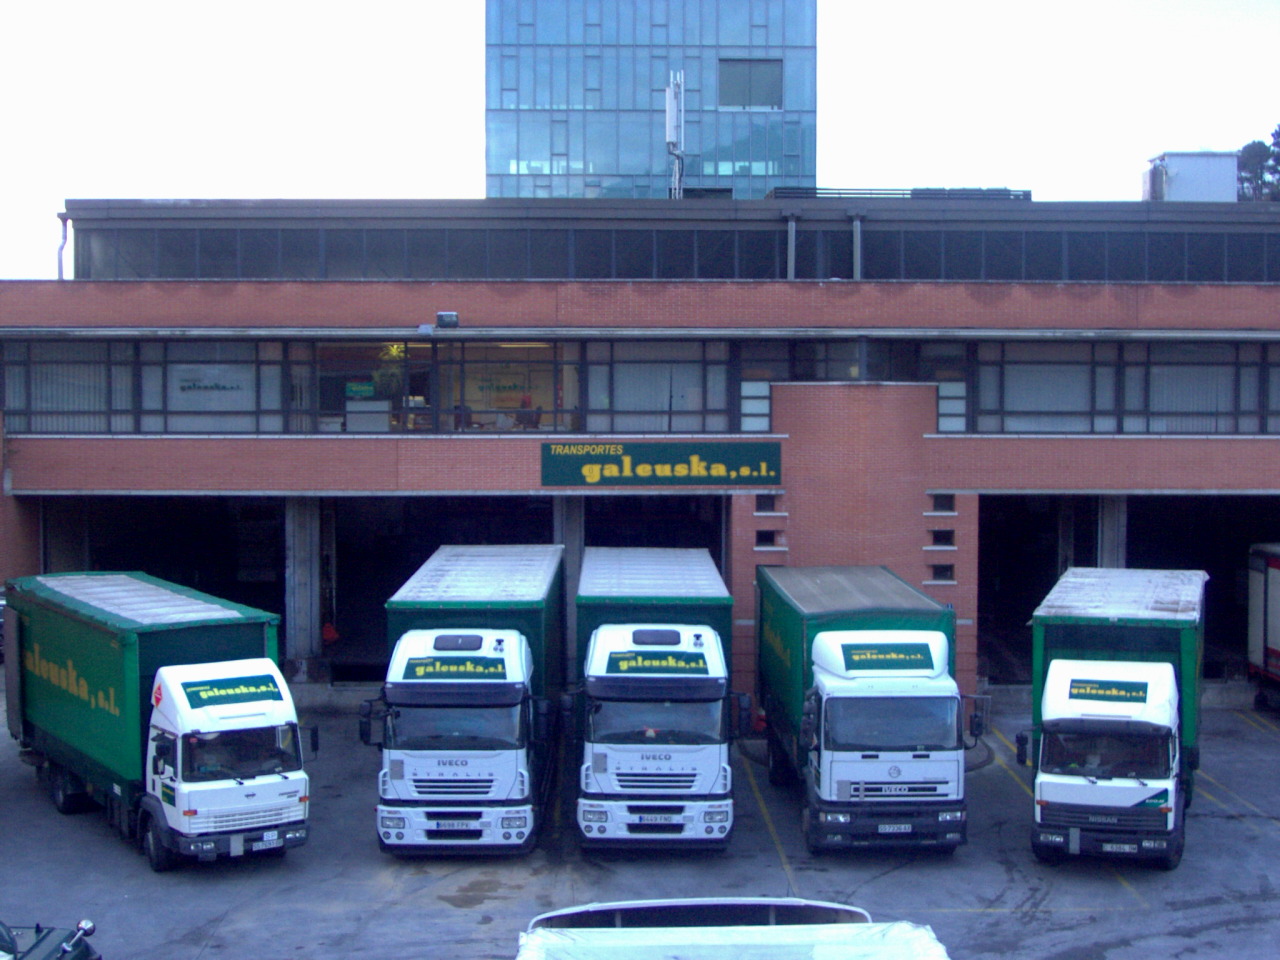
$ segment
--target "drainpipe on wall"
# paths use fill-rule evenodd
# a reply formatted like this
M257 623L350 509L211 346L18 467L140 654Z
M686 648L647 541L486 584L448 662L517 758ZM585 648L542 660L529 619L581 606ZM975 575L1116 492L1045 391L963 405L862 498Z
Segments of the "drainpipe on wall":
M786 280L794 280L796 275L796 234L798 213L788 211L785 215L787 219L787 259Z
M64 280L64 265L63 261L65 248L67 244L68 236L68 217L64 212L57 215L61 223L62 231L61 242L58 249L57 278L59 281Z
M864 217L860 214L853 214L852 219L852 263L851 278L857 282L863 279L862 262L862 226Z

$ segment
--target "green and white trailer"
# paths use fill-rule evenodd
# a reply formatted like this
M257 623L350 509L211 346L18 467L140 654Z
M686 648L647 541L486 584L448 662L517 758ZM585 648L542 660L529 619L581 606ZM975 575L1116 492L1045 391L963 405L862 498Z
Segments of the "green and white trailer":
M1096 855L1151 860L1170 870L1180 864L1185 844L1185 811L1191 802L1197 766L1203 638L1204 571L1069 568L1032 615L1032 752L1036 767L1031 845L1037 858L1049 863L1071 855ZM1019 736L1019 762L1025 762L1027 737Z
M760 567L757 572L757 632L759 701L765 715L770 782L779 785L798 780L805 785L802 832L811 851L869 846L929 846L950 851L967 840L962 698L954 677L954 612L882 566L823 566L819 567Z
M520 853L532 849L545 818L555 768L551 757L555 717L547 697L561 689L563 673L562 545L448 545L440 547L386 603L390 662L380 697L362 704L361 739L381 748L377 834L381 849L393 853Z
M733 800L729 748L735 725L730 707L732 599L708 551L699 549L593 548L584 550L576 600L578 650L582 653L577 731L581 746L577 814L581 842L593 845L726 846L733 828Z
M111 825L125 838L138 838L154 870L167 870L182 856L207 860L262 851L278 853L307 841L309 789L291 694L276 665L278 617L136 572L88 572L22 577L7 582L7 699L9 728L27 759L45 775L55 807L66 814L102 804Z

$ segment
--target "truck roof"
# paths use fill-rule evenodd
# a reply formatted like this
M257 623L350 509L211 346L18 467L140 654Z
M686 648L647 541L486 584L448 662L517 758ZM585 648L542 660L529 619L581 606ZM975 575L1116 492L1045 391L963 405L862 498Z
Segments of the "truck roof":
M168 627L176 625L233 621L243 622L279 619L276 615L237 604L137 572L86 572L80 573L50 574L19 578L10 582L11 588L70 607L86 619L118 629L136 631Z
M915 609L931 611L941 609L942 605L906 582L885 566L817 566L813 567L761 567L761 574L772 579L798 609L809 616L851 610L894 610Z
M589 547L584 552L578 590L578 597L618 598L653 597L721 600L731 604L731 597L709 553L704 549L658 548L621 548Z
M564 549L562 545L446 545L440 547L391 597L387 604L533 602L545 597L555 578Z
M1090 618L1183 621L1198 621L1201 616L1204 584L1209 577L1204 571L1094 568L1073 567L1068 569L1034 612L1034 618Z

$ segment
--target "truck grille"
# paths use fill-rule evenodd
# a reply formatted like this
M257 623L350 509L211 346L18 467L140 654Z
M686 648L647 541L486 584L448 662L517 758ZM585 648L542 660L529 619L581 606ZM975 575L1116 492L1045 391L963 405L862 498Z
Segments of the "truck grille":
M870 800L883 799L891 800L906 798L933 797L946 793L948 786L947 781L930 781L907 783L892 781L879 782L875 781L856 782L852 781L837 781L838 796L855 800L866 799Z
M414 790L417 795L427 797L486 797L490 795L494 782L492 778L463 780L439 778L419 778L411 781Z
M686 792L693 789L697 777L696 773L658 773L636 772L620 772L615 775L618 788L622 790L634 790L668 792Z
M304 806L296 802L286 804L239 812L234 811L199 814L187 819L189 833L213 833L235 831L242 831L274 826L296 820L302 820L305 812Z
M1123 808L1051 803L1041 807L1041 826L1061 828L1077 827L1100 831L1112 830L1117 831L1150 830L1161 831L1167 829L1166 814L1156 807L1139 807Z

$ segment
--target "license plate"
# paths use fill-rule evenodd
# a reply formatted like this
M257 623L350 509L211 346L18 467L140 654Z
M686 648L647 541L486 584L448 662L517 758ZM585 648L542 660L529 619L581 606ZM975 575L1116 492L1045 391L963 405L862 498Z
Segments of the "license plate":
M442 820L434 822L432 829L441 830L462 830L475 829L477 825L475 822L464 820Z
M912 832L912 824L880 824L877 829L880 834L903 834Z
M639 815L637 819L639 823L670 823L675 822L675 816L667 814L648 814L644 815Z
M1102 851L1106 853L1128 853L1130 854L1139 852L1136 844L1114 843L1102 843Z
M277 837L264 839L260 841L256 841L251 844L251 851L257 851L279 848L284 845L283 839Z

